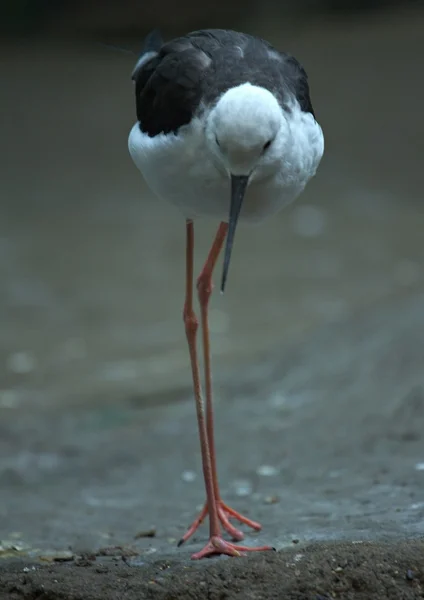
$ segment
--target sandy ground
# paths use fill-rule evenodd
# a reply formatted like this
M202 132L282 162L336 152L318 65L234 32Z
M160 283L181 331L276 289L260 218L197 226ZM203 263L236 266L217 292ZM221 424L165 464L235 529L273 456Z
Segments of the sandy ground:
M327 134L327 154L320 174L299 202L262 228L239 230L227 294L212 298L212 320L220 481L224 499L264 525L258 536L246 531L246 544L271 543L278 552L234 560L215 559L193 564L189 556L207 540L206 526L182 549L175 545L204 500L193 404L182 320L184 224L180 216L148 195L126 153L126 137L134 116L128 57L76 45L22 44L3 48L6 93L2 97L7 149L2 155L0 239L1 316L0 365L0 597L65 599L166 598L421 598L423 594L424 472L424 314L422 172L418 162L423 127L419 97L402 120L392 118L404 100L403 89L420 68L423 17L411 16L337 25L328 23L288 38L290 49L301 57L311 72L316 108ZM213 235L214 224L198 224L198 265Z
M254 536L246 532L247 544L271 543L277 551L250 558L206 560L193 567L189 556L206 542L207 528L202 528L188 544L177 550L176 542L203 500L192 404L189 399L161 398L168 406L145 407L130 399L120 404L93 405L78 409L60 407L41 413L38 408L2 420L2 447L11 464L2 474L2 507L7 513L8 539L3 541L0 583L11 597L37 598L42 588L47 598L219 598L372 598L422 598L424 546L423 459L424 391L422 329L424 325L423 292L343 324L326 327L298 346L281 349L260 367L253 365L220 388L217 422L222 494L229 503L262 522L264 531Z

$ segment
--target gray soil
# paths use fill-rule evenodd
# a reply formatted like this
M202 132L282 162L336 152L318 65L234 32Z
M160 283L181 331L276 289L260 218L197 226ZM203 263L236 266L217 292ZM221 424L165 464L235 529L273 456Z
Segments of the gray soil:
M321 173L301 201L260 229L240 229L226 295L213 297L211 317L216 395L215 401L219 474L223 498L231 505L264 525L260 534L246 532L246 545L271 544L277 551L233 559L223 558L192 562L189 557L207 541L206 525L181 549L175 545L204 501L195 417L182 321L184 223L180 216L148 195L124 148L134 111L128 58L85 48L37 45L31 48L32 67L26 70L29 49L22 46L5 49L6 101L8 152L3 161L0 236L1 315L0 366L0 598L48 600L174 598L401 599L424 598L424 314L422 169L415 168L422 138L421 101L410 105L407 119L387 121L404 99L402 89L419 69L424 18L419 14L304 29L289 45L314 74L315 101L327 133L328 154ZM199 265L213 234L214 224L199 223ZM22 140L30 132L34 145L44 144L41 154L22 152ZM31 114L15 100L31 88ZM330 102L326 89L335 70L340 78ZM394 34L403 43L392 47Z

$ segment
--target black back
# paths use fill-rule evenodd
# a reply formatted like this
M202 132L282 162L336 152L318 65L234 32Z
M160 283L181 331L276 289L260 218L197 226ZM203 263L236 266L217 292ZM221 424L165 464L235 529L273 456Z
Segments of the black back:
M297 99L302 110L314 114L309 94L308 80L305 70L295 58L287 54L278 52L268 42L246 34L228 30L212 29L197 31L163 44L156 33L149 38L144 52L155 52L151 59L141 63L141 67L134 70L137 117L141 130L151 136L161 133L176 133L180 127L187 124L203 105L213 104L226 90L246 82L263 87L274 93L282 107L289 111L288 103L293 96Z

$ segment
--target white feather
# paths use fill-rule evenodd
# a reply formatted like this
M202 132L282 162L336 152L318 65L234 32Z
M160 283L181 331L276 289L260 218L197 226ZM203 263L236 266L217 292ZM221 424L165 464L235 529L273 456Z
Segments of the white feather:
M303 190L308 181L314 176L324 151L324 138L321 128L310 113L303 112L295 99L291 103L290 112L284 111L270 92L247 83L227 91L210 111L205 110L189 124L179 129L178 134L161 134L151 137L141 131L137 122L131 130L128 143L130 155L153 192L163 199L178 206L187 219L202 216L214 217L224 221L228 221L230 200L230 174L251 174L239 220L256 222L274 214L296 198ZM263 150L263 146L271 138L272 142L268 150Z

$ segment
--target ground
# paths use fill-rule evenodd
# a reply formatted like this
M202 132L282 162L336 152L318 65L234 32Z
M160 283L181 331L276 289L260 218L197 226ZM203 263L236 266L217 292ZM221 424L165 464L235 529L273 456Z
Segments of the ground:
M11 79L2 96L8 151L3 160L0 230L1 317L0 366L0 598L76 599L207 598L423 598L424 470L424 320L422 170L417 165L421 103L412 103L406 119L390 121L378 109L383 105L392 114L403 101L405 85L419 70L422 18L415 17L380 21L305 29L292 39L291 49L307 63L328 146L320 174L298 203L258 229L239 228L226 295L213 295L211 311L219 474L224 500L264 525L261 534L246 533L246 544L272 544L276 552L236 559L214 559L193 563L189 556L207 541L206 525L181 549L175 545L204 501L196 427L182 319L184 223L179 214L151 198L127 155L126 137L135 116L127 56L103 55L104 49L31 43L4 50L5 77ZM198 267L212 238L214 223L196 223ZM31 89L31 110L23 111L15 97L17 87L21 98ZM43 145L43 152L22 153L22 139ZM330 99L327 84L336 68L339 85ZM403 39L394 52L392 39Z
M405 600L422 598L424 589L424 543L406 542L395 545L368 543L354 545L350 543L332 543L306 546L300 549L241 559L195 564L165 556L146 565L144 561L118 557L99 560L93 557L83 559L74 564L58 564L23 568L19 563L11 565L5 574L0 573L0 583L10 599L49 599L74 600L119 598L164 599L186 598L192 600L207 598L235 600L274 598L324 600L336 598L363 600L382 598L389 600Z
M197 445L192 402L163 396L158 407L145 407L132 398L120 404L41 411L28 408L16 419L13 412L2 418L2 445L9 448L10 466L2 472L2 507L7 508L8 540L4 540L0 580L12 597L37 598L42 585L47 598L96 598L205 597L206 589L211 598L272 597L276 590L283 590L286 598L319 598L349 592L348 598L422 598L424 546L423 461L424 385L422 331L424 326L423 293L403 298L341 324L327 326L299 345L284 349L259 367L221 387L217 408L218 444L223 495L231 504L263 522L263 532L247 536L247 543L272 543L278 551L248 558L207 560L194 564L188 559L205 541L208 529L202 528L191 542L179 549L175 545L203 497L197 458Z

